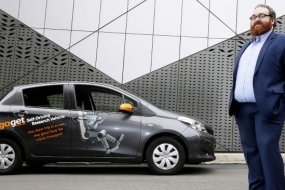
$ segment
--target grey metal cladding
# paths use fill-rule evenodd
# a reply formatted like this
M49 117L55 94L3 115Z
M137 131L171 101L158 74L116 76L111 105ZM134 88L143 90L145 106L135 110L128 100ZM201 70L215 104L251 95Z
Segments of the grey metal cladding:
M153 103L157 106L163 109L175 111L176 109L178 98L177 99L178 79L178 62L174 63L157 70L145 75L125 84L127 87L141 96Z
M228 117L227 106L229 93L232 83L232 71L237 53L244 44L250 39L250 35L249 30L243 33L216 45L215 45L195 54L189 56L179 61L178 81L177 96L176 109L172 109L175 107L171 102L171 108L172 110L194 116L205 121L214 127L215 131L215 136L217 140L217 146L216 151L226 152L231 151L238 152L242 151L238 130L238 128L233 118ZM149 94L153 93L153 87L152 80L157 84L163 84L163 83L167 77L153 78L152 72L125 84L126 86L142 95L159 107L165 107L162 103L161 105L159 98L151 98ZM284 24L285 16L284 16L277 19L277 26L275 31L279 33L285 33L285 26ZM280 143L281 147L281 151L285 152L284 142L285 138L284 131ZM156 73L177 63L173 63L165 67L154 72ZM168 95L168 90L160 91L160 94ZM160 77L162 75L156 75L156 77Z
M116 86L120 86L121 84L105 74L99 70L95 68L89 64L83 61L79 58L76 56L72 54L70 54L70 61L68 73L68 80L75 81L88 81L104 83L110 84Z
M63 49L59 47L55 44L36 32L26 26L22 23L19 23L17 30L17 35L15 47L15 51L14 70L12 77L12 81L17 80L23 76L25 77L16 83L21 84L40 82L59 80L67 80L67 75L65 71L67 66L68 53L63 53L59 55L52 59L51 58L63 51ZM58 59L60 67L56 68L53 67L52 62L54 59ZM63 73L65 74L60 74L55 77L53 76L57 73ZM65 59L65 62L62 60ZM51 59L50 61L47 60Z
M276 26L274 30L278 33L285 33L285 15L276 19Z
M230 91L231 83L231 72L232 66L235 56L235 40L228 40L212 47L181 60L180 69L178 94L179 98L177 104L178 112L183 112L189 115L192 115L205 121L213 126L218 143L217 148L218 151L224 151L231 150L232 128L232 123L231 118L227 117L227 106L228 92Z
M0 97L3 97L13 86L23 84L52 81L64 81L68 80L79 81L91 81L112 84L117 86L121 85L110 77L90 65L48 39L11 16L0 9L0 56L1 64L0 89L1 87ZM12 84L4 89L2 88L10 84Z
M10 88L3 88L6 86L11 83L11 78L13 69L14 53L16 36L16 32L17 20L15 19L11 19L8 15L4 13L0 10L0 60L1 60L0 64L0 68L1 72L0 79L1 83L0 84L0 89L2 89L0 92L0 97L4 96L5 94L11 90L11 86Z
M0 88L0 97L4 96L14 85L40 82L69 80L74 81L90 81L106 83L114 85L135 92L159 107L168 110L180 112L197 117L205 121L214 127L217 141L217 147L216 151L223 152L242 152L238 130L235 120L227 115L227 107L229 92L232 82L232 71L236 55L244 43L250 39L249 30L232 38L175 62L131 81L125 84L121 84L105 74L59 46L53 42L25 25L1 10L0 11L0 59L1 63ZM277 26L275 31L279 33L285 33L285 15L277 19ZM285 135L283 130L280 143L281 151L285 153ZM10 84L7 88L3 88Z

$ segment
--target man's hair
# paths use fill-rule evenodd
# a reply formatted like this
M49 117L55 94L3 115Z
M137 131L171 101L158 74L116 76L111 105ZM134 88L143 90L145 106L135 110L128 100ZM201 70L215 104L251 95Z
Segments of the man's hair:
M267 8L269 10L269 14L274 21L273 28L273 30L276 26L276 14L274 10L268 5L264 4L258 4L255 8L255 9L259 7Z

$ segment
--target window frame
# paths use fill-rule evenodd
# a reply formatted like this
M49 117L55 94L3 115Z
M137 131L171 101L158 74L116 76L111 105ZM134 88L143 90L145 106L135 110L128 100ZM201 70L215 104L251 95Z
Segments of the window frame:
M69 106L67 102L68 96L66 96L66 92L67 88L66 84L46 84L44 85L39 85L35 86L23 87L19 89L21 93L20 94L22 102L22 106L29 108L49 109L66 110L70 109L69 108ZM26 105L24 97L24 91L27 90L31 90L37 88L44 88L53 87L56 86L61 86L62 88L63 108L55 107L50 107L36 106Z
M139 100L132 96L130 96L124 93L125 92L118 91L120 90L110 88L110 87L93 84L83 84L77 83L79 84L72 84L72 88L71 86L69 87L73 89L73 96L74 106L73 110L82 110L77 108L77 104L76 87L79 86L86 86L87 89L91 87L94 88L99 89L99 91L97 89L97 92L101 92L107 93L115 95L121 96L125 103L125 100L126 98L131 100L136 103L136 107L134 107L133 114L139 114L140 112L140 110L141 104ZM118 105L118 109L119 107L121 105ZM96 110L96 111L100 111L101 110ZM90 111L90 110L86 110L86 111ZM95 110L91 110L92 111L94 111ZM112 93L113 92L115 93ZM96 108L96 105L95 106Z

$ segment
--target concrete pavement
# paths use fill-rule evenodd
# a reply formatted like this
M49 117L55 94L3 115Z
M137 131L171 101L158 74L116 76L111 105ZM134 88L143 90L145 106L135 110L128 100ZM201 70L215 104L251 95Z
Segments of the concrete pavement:
M207 162L204 164L244 164L246 163L245 160L243 153L216 153L215 152L216 160L211 162ZM285 153L282 153L283 160L285 161Z

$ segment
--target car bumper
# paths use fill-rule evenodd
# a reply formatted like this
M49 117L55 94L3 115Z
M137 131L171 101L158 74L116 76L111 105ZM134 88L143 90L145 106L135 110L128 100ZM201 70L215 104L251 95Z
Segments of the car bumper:
M190 128L187 128L183 133L184 138L185 136L188 155L188 163L191 164L198 164L202 162L212 161L216 159L214 152L214 151L216 147L216 141L213 135L207 133L194 130Z

